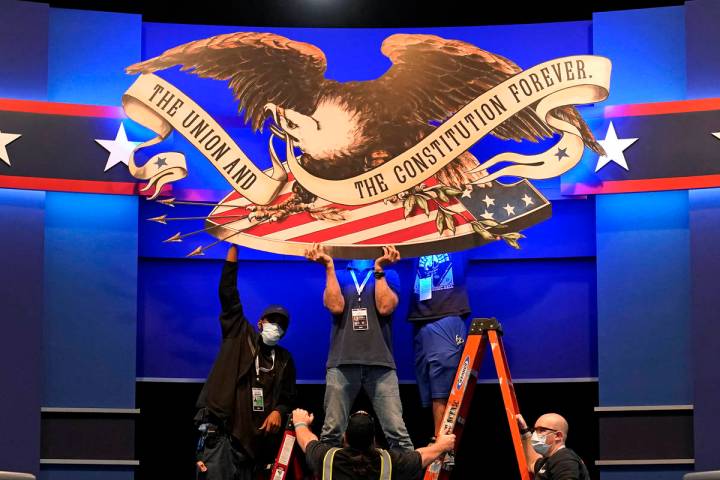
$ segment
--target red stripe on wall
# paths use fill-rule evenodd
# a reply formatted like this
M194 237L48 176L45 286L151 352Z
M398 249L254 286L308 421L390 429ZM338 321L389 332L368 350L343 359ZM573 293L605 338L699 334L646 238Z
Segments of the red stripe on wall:
M122 108L113 106L102 106L49 102L27 100L5 99L0 99L0 110L41 114L73 116L122 119L127 118Z
M562 193L566 195L602 194L619 193L628 193L669 190L675 190L720 187L720 175L709 175L705 176L683 177L654 179L611 181L605 181L599 186L592 186L580 184L575 184L568 190L563 189Z
M25 189L33 190L60 191L91 193L120 194L150 196L152 192L139 192L143 184L128 182L116 182L81 180L61 179L34 177L4 176L0 176L0 188ZM163 188L163 196L171 191L169 187Z
M666 114L705 111L720 110L720 98L710 98L708 99L689 100L679 101L639 104L608 106L604 108L604 118L659 115Z

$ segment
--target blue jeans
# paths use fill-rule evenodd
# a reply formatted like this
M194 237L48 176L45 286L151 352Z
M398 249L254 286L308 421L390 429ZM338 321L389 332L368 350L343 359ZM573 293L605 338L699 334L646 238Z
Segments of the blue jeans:
M396 448L413 451L414 447L407 431L402 415L402 406L399 393L398 381L396 371L388 367L359 365L340 365L342 366L327 369L326 378L326 388L324 400L325 420L321 434L321 441L340 446L348 423L349 411L361 387L366 391L391 449Z

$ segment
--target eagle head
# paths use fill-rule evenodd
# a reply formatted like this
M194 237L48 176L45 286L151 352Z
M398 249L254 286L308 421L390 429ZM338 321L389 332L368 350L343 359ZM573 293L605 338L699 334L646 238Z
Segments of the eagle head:
M342 175L342 170L356 170L355 161L363 162L356 154L364 149L368 141L366 133L366 123L360 110L353 108L337 96L321 98L313 114L308 115L271 103L265 105L265 112L271 116L275 124L271 129L279 126L280 133L288 136L298 148L302 150L307 169L318 172L339 169L333 176Z

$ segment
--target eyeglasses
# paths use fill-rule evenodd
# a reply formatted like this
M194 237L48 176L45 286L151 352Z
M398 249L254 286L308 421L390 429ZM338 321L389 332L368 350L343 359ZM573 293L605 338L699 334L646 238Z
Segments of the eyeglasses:
M533 427L528 429L532 432L537 432L538 434L542 434L546 432L557 433L560 431L546 427L538 426L537 427Z

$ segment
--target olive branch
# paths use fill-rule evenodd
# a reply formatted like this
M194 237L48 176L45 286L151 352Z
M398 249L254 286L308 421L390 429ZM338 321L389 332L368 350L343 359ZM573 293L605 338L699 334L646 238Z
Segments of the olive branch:
M340 209L332 207L315 207L308 210L310 216L317 220L322 220L334 222L338 222L346 220L346 217Z
M455 215L459 215L470 223L475 233L479 234L484 240L496 240L501 239L510 246L516 249L520 249L519 240L526 237L518 232L494 232L490 230L501 230L508 227L492 219L470 219L461 212L454 212L445 206L451 199L461 196L463 191L456 188L441 184L428 188L423 183L398 195L398 199L403 201L404 217L407 218L417 207L423 210L426 216L430 217L429 202L433 201L437 204L436 219L436 228L441 235L448 229L454 236L456 229L456 222Z

